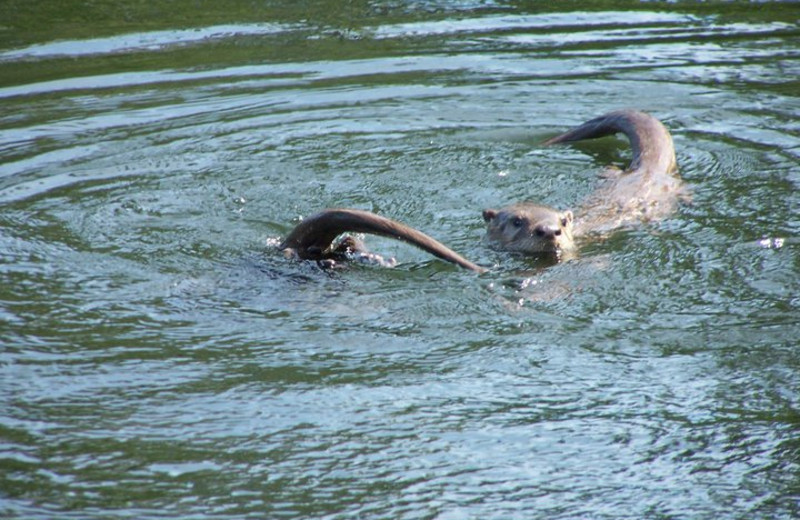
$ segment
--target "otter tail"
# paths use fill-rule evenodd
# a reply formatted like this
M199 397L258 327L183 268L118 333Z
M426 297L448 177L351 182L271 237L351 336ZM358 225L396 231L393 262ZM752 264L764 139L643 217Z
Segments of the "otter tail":
M629 140L633 151L633 158L628 170L632 171L644 169L653 172L667 174L677 172L677 165L674 148L671 136L668 131L658 119L644 112L633 110L621 110L608 113L586 122L579 126L563 134L550 139L544 142L545 146L555 144L602 137L621 132L625 134Z
M280 246L282 250L293 249L301 259L318 259L329 250L334 239L343 233L349 232L375 234L407 242L437 257L476 272L483 272L487 270L464 258L443 244L425 234L399 222L366 211L351 209L338 208L324 210L298 224Z

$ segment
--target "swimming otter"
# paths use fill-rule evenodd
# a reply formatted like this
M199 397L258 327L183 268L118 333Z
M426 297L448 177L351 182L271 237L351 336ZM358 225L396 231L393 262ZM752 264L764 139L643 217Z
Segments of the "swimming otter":
M302 221L293 230L278 248L302 259L319 260L328 260L340 258L347 253L359 253L364 248L360 242L351 237L347 237L341 242L334 246L333 241L340 235L347 232L375 234L407 242L442 259L456 264L464 268L481 273L487 270L464 258L446 246L425 234L399 222L362 210L338 208L324 210Z
M667 216L676 208L678 200L686 195L684 185L677 173L677 164L672 139L668 131L658 119L644 112L632 110L619 110L593 119L565 133L545 141L545 145L597 138L621 132L629 139L633 153L632 162L626 170L609 170L605 175L606 181L578 207L573 220L573 214L533 203L520 203L498 210L488 209L482 213L487 224L487 240L503 249L531 253L567 251L574 248L573 237L605 232L638 221L656 220Z

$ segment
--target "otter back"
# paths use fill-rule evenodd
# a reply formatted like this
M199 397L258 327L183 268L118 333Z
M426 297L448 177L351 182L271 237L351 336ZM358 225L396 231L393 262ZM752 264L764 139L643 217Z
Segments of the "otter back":
M336 251L333 242L339 235L349 232L375 234L407 242L440 258L476 272L485 272L485 269L471 262L441 243L427 235L402 223L366 211L343 208L336 208L325 210L306 219L295 227L278 248L291 253L303 259L322 260L334 256Z
M640 221L649 221L661 219L674 212L679 201L687 196L687 191L677 172L677 164L672 137L666 128L658 119L644 112L633 110L622 110L609 113L586 122L579 126L544 143L546 145L598 138L622 132L629 139L633 154L632 162L624 171L608 170L601 185L579 205L576 214L575 235L581 235L598 232L605 232Z

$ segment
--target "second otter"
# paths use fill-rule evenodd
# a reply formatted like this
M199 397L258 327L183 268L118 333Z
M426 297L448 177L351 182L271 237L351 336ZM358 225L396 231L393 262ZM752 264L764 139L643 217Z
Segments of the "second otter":
M304 259L332 261L349 253L361 252L362 245L352 237L347 237L340 243L334 245L334 240L343 233L350 232L375 234L403 241L415 246L439 258L476 272L483 273L486 269L473 263L431 237L402 223L367 211L345 208L330 208L301 221L278 247L289 255Z
M561 212L552 208L531 202L518 203L498 210L488 209L482 213L487 225L487 240L499 249L529 253L559 253L575 249L574 237L596 233L602 233L634 222L661 219L674 211L680 198L685 196L685 187L678 174L673 142L669 132L659 120L643 111L622 110L609 113L589 121L565 133L545 141L545 145L597 138L621 132L629 139L633 153L632 162L626 170L609 170L606 181L578 207L574 216L571 211Z

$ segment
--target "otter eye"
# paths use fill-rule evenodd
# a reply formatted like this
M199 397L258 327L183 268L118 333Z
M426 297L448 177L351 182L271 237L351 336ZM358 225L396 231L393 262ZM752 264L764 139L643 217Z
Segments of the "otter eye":
M561 219L561 225L564 227L566 227L568 223L568 219L565 217Z
M512 222L513 226L518 228L522 226L523 222L522 218L518 217L516 217Z

